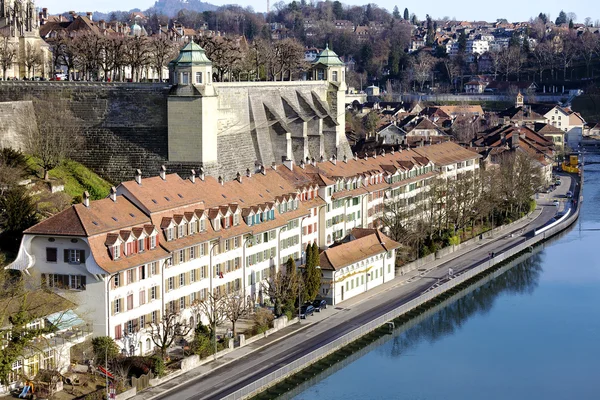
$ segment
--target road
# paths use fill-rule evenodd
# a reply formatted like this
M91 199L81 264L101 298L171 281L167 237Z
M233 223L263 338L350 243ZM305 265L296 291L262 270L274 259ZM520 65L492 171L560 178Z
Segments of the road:
M163 393L153 397L153 399L195 399L219 399L247 385L277 369L314 350L417 297L439 280L447 277L449 267L457 274L472 267L487 259L491 252L499 253L522 242L535 229L547 223L557 213L557 207L552 204L552 197L564 198L567 191L573 188L569 177L563 177L561 185L550 195L541 195L538 204L542 210L540 215L527 226L502 233L502 237L479 246L459 257L452 259L388 289L357 304L351 304L350 300L333 308L329 308L301 323L310 325L293 335L267 346L201 377L190 380L176 388L169 389Z

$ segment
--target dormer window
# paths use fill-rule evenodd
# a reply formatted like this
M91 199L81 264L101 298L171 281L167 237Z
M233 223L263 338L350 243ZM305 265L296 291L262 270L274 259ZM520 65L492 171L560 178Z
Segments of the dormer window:
M200 231L203 232L206 230L206 223L204 219L203 219L201 220L200 221Z
M156 235L154 235L150 237L150 249L154 249L156 246Z
M215 218L214 221L214 229L216 230L220 230L221 226L221 223L219 218Z
M198 84L202 84L202 72L196 72L195 79L195 83Z
M190 232L188 233L193 234L196 232L196 221L191 221L189 227L190 225Z
M115 260L120 258L120 245L116 245L112 246L113 259Z
M178 238L180 238L184 236L184 226L183 224L178 226Z
M227 217L223 217L223 222L222 224L225 229L229 228L229 218Z
M145 249L144 243L144 239L138 239L138 252L143 252Z
M233 224L234 226L238 226L239 224L239 214L234 214L233 217Z
M168 242L169 241L173 240L173 228L167 228L165 231L166 237Z

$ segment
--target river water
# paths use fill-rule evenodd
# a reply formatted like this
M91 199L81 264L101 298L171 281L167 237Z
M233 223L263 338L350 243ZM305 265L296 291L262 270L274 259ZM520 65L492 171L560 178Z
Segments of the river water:
M330 400L401 399L420 400L513 399L600 399L600 164L585 167L584 201L579 221L568 231L514 267L414 326L387 339L366 354L333 373L326 373L305 391L291 397L296 400L326 399ZM600 157L594 156L585 160L600 162Z

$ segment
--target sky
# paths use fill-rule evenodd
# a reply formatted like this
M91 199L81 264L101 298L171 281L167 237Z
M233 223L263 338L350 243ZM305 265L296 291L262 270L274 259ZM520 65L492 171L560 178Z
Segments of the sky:
M597 6L597 0L579 0L572 3L559 0L547 0L543 2L518 0L504 0L500 2L490 2L482 0L462 0L453 2L445 0L432 0L418 4L406 1L402 3L391 0L341 0L343 4L354 5L363 5L370 1L391 11L395 5L399 7L401 14L407 5L410 12L416 14L422 21L428 13L435 18L449 17L450 19L454 17L459 20L479 20L494 21L499 18L504 18L512 22L529 20L529 18L542 12L550 15L551 19L555 19L561 10L575 13L577 17L576 21L583 22L586 17L590 17L594 21L600 18L600 10ZM35 0L38 7L48 7L49 13L54 14L74 10L79 12L94 11L105 12L119 10L126 11L135 8L146 9L154 4L154 0ZM219 0L207 1L218 6L234 3L244 6L253 6L256 11L266 11L266 0L239 0L235 1ZM272 7L278 0L271 0Z

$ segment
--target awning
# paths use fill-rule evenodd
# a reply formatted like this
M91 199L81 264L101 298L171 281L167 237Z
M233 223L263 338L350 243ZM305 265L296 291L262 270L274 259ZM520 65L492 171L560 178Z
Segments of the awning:
M67 311L58 312L50 315L45 318L49 323L53 325L59 330L65 330L73 327L78 326L85 324L85 323L74 311L70 310L65 310Z

